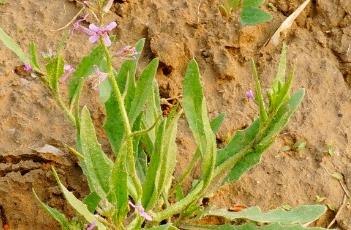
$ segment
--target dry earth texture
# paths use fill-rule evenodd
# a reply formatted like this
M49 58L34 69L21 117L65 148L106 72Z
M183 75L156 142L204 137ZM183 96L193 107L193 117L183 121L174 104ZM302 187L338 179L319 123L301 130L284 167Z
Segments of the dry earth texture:
M295 87L306 87L307 94L301 107L288 126L263 158L262 162L239 181L224 187L210 199L210 204L220 207L230 207L238 204L248 206L257 205L266 210L286 204L291 206L321 202L329 206L329 212L315 224L325 227L335 216L343 202L347 188L351 189L351 25L351 0L313 0L306 8L283 38L289 47L289 62L296 67ZM195 57L200 66L211 117L221 112L226 112L226 120L217 137L219 143L225 143L229 135L251 123L257 114L257 107L245 98L245 91L253 87L249 59L253 58L257 61L263 85L267 87L273 78L281 47L263 46L283 21L301 4L302 0L268 0L263 7L275 17L271 22L253 27L240 27L236 14L230 19L223 18L218 11L219 0L118 0L112 8L113 12L106 21L116 20L119 26L115 33L118 39L115 49L134 43L141 37L146 37L146 46L141 63L142 67L155 56L159 57L161 62L157 77L162 98L177 97L181 92L181 84L186 65L190 58ZM58 225L39 206L32 194L33 187L43 200L72 216L72 211L65 202L51 174L50 166L55 165L68 188L80 198L87 194L86 180L72 157L63 150L62 157L34 151L46 144L74 143L74 130L51 98L48 92L38 80L22 78L13 73L13 68L20 64L18 59L1 44L0 51L0 209L2 225L7 224L13 229L59 229ZM76 2L61 0L9 0L0 5L0 26L25 48L33 40L43 52L54 49L62 33L51 31L66 24L80 9ZM189 160L189 154L195 149L190 132L182 120L178 137L179 151L177 175ZM66 48L66 60L76 65L80 58L88 52L91 46L84 35L73 34ZM96 126L101 127L103 120L103 113L94 91L87 89L85 100L92 110ZM351 229L351 205L346 203L336 217L337 226L341 229ZM108 152L108 147L100 127L99 132L101 141ZM335 175L342 175L343 180L337 181Z

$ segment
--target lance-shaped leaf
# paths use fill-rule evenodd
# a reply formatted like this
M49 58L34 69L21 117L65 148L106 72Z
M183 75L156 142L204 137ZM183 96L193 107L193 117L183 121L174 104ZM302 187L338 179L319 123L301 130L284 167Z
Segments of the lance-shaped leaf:
M49 85L52 91L56 93L58 92L58 86L59 80L63 74L64 72L64 61L62 56L59 56L51 58L46 66L47 74Z
M238 219L245 219L261 223L269 223L292 224L303 224L312 222L316 220L326 211L326 207L323 205L304 205L296 207L290 210L286 210L279 208L266 212L262 212L259 207L251 207L238 212L231 212L225 209L217 209L209 210L204 216L220 216L232 221Z
M299 89L289 100L286 104L281 107L277 113L275 118L271 121L264 134L261 140L256 144L252 148L233 168L228 175L225 180L227 182L238 180L243 174L249 170L254 166L258 164L264 151L272 144L276 136L281 132L288 122L290 118L296 110L300 104L302 100L304 95L304 89ZM250 129L253 135L254 133L254 128L256 126L256 132L257 130L257 124L253 126L254 124L259 122L258 120L253 123L249 129L247 129L247 134ZM231 153L231 148L226 147L224 151L219 154L226 154ZM239 138L236 146L239 147L246 142L240 142ZM233 148L235 149L233 141Z
M96 209L96 208L101 200L101 199L95 192L91 192L88 196L85 197L83 201L87 206L90 212L94 213Z
M29 64L30 62L29 58L27 56L23 51L19 45L0 27L0 39L7 48L8 48L15 53L20 60L25 64Z
M112 202L115 208L114 218L114 222L121 224L126 216L128 212L128 178L126 166L126 162L127 148L126 144L124 144L119 153L115 162L112 172L110 180L111 189L110 191L110 195L112 198Z
M71 77L69 83L69 99L71 104L75 102L74 99L78 97L79 97L83 84L83 81L90 75L91 75L94 70L95 66L101 67L99 66L103 63L105 63L104 54L104 50L103 46L99 45L99 46L95 47L88 55L84 57L80 63L79 63Z
M143 110L147 99L148 99L150 94L153 92L154 88L153 84L157 70L159 62L160 61L156 58L149 63L142 73L136 85L134 97L129 110L128 111L128 115L130 122L132 126L136 119Z
M270 142L271 142L272 139L276 137L279 133L285 126L293 114L301 103L304 97L305 91L305 90L301 88L296 91L286 103L286 104L281 107L278 111L275 117L270 124L266 131L263 139L261 140L259 145L263 146Z
M158 131L156 137L155 145L154 149L146 176L145 182L143 186L143 193L142 202L143 206L146 210L150 210L154 206L161 195L163 193L167 194L172 180L172 175L174 171L176 162L176 143L175 143L177 127L177 122L181 113L179 112L172 115L170 115L166 120L162 120L159 126Z
M104 128L109 140L114 153L116 154L119 152L122 143L124 139L124 134L125 130L122 128L124 123L123 122L121 112L118 107L118 103L114 97L109 97L105 104L106 115L106 119L104 123ZM120 91L124 98L125 107L127 111L134 97L135 89L135 75L137 64L139 57L134 60L127 60L123 62L116 76L116 80ZM142 51L144 45L145 39L142 39L137 42L135 46L138 53Z
M145 209L148 210L154 205L157 199L158 193L157 188L159 183L160 171L160 167L162 159L161 153L162 149L162 143L165 133L166 125L166 121L162 120L158 128L156 137L154 150L152 155L151 158L147 172L145 181L143 185L143 189L142 204Z
M63 230L70 230L70 225L69 221L66 217L66 216L56 209L51 207L46 204L42 202L34 190L33 188L33 193L35 197L38 201L44 210L46 210L50 215L52 217L60 224Z
M33 42L31 42L29 46L29 49L31 57L31 64L33 68L39 70L40 68L39 63L38 65L37 52L37 48L35 43Z
M62 184L55 170L53 168L53 172L57 182L65 198L69 204L73 207L75 211L83 217L84 217L87 222L91 223L95 222L97 226L98 230L106 230L106 228L101 222L97 220L93 213L91 213L85 204L74 196L72 192L68 191L66 187Z
M206 187L210 180L212 176L215 164L216 158L216 143L215 136L211 128L210 122L208 116L206 103L203 92L202 87L200 80L200 74L198 65L195 60L191 60L188 66L183 83L183 106L186 117L189 125L194 137L196 143L198 147L203 159L202 168L202 177L204 180L204 186Z
M184 229L189 230L212 230L210 229L219 230L326 230L325 228L313 227L305 227L301 225L284 225L276 223L266 225L262 226L258 226L252 223L247 223L249 224L237 225L228 225L230 224L224 225L214 225L208 226L210 225L202 226L182 226Z
M263 126L268 118L268 117L264 100L261 85L259 79L258 73L256 67L255 63L252 59L252 65L253 75L255 82L255 100L259 107L260 123L261 127Z
M90 189L98 194L100 198L106 198L106 196L109 191L109 180L111 173L113 165L112 161L108 158L101 148L101 146L98 142L96 135L95 129L88 110L85 106L82 111L81 119L80 136L80 140L81 150L84 157L84 165L86 169L85 172L89 182L90 182Z

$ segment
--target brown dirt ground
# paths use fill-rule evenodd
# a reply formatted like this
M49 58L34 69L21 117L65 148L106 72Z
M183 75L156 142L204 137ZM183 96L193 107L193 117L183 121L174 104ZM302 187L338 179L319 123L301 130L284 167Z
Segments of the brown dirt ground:
M323 226L330 222L341 205L345 193L337 180L327 173L326 169L331 173L338 172L343 175L345 186L351 189L351 147L350 143L351 91L351 0L313 0L298 19L284 39L289 46L289 61L296 66L296 77L293 88L304 87L308 92L301 107L288 126L263 158L262 162L239 181L225 186L209 201L219 207L229 207L236 204L257 205L266 210L286 204L293 206L316 202L316 196L327 198L323 202L332 209L317 224ZM302 0L266 0L266 9L275 16L271 22L255 27L240 27L236 16L228 20L221 17L217 8L220 0L128 0L117 1L109 20L116 20L119 26L115 33L119 38L115 47L119 48L126 44L132 44L143 36L147 39L142 65L157 55L162 63L157 77L159 81L162 96L167 97L177 96L181 91L182 76L189 58L196 57L201 69L211 117L225 111L226 120L218 135L219 140L226 141L228 135L250 123L258 113L254 103L245 100L244 92L253 86L249 62L250 57L257 60L264 87L268 86L273 77L281 47L263 46L284 19L298 7ZM50 204L71 214L51 176L49 165L56 165L70 190L80 197L86 195L87 189L84 177L75 163L57 158L38 155L30 149L57 142L74 144L74 131L41 83L36 80L20 78L11 71L19 62L15 56L4 47L0 46L0 207L2 222L8 222L12 229L58 229L57 225L38 205L32 194L33 187L41 198ZM62 0L15 0L0 6L0 26L24 47L34 40L42 51L53 49L61 34L51 31L66 24L80 10L74 2ZM190 133L183 120L180 126L178 167L177 174L189 159L189 154L194 148ZM66 59L75 65L81 56L87 53L90 47L84 35L73 35L67 46ZM337 217L337 225L342 229L351 229L351 205L347 204ZM306 141L306 148L300 151L283 151L283 146L290 146L299 141ZM95 109L93 115L98 125L103 120L102 109ZM91 96L87 102L93 109L98 102L92 92L88 92ZM327 154L328 146L335 148L335 154L331 156ZM273 7L268 7L269 1Z

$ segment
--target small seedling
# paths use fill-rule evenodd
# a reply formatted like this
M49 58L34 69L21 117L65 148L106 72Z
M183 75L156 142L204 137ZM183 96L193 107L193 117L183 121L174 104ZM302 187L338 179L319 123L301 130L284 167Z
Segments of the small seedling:
M266 12L260 9L260 6L263 4L264 0L224 0L223 4L219 6L219 9L222 15L229 18L233 11L240 11L240 21L242 25L254 25L263 23L271 20L272 16Z

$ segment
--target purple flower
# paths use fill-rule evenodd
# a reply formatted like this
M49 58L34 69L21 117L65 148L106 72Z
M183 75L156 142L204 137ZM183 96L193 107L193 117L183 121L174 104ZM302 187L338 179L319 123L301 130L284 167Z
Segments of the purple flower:
M137 48L128 45L124 47L118 51L117 52L115 55L120 58L130 60L134 60L138 58L139 52L135 49Z
M140 216L142 216L145 220L152 221L153 217L152 219L152 216L147 213L142 206L142 205L139 204L135 205L130 201L129 200L129 205L135 209L136 211L137 212L138 212Z
M252 89L248 90L245 94L247 98L247 99L251 100L249 99L254 99L254 94L252 90L250 90Z
M79 20L75 22L73 26L74 30L77 30L86 34L89 36L89 41L94 44L95 43L101 38L106 46L111 46L112 42L111 41L108 33L118 26L116 22L112 22L105 26L99 27L94 24L90 24L88 28L85 27L80 24L81 22L85 20L85 16L84 18Z
M95 67L95 74L92 78L92 87L95 91L99 91L99 86L101 83L107 79L108 75L107 73L103 72L96 66Z
M86 228L86 230L93 230L97 227L96 222L93 222L89 224L88 225Z
M31 72L33 69L31 65L29 64L25 64L24 63L23 68L26 72Z
M68 64L65 64L64 67L64 74L61 78L60 81L61 83L65 83L69 77L74 71L75 70L73 66Z

